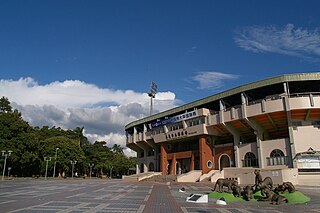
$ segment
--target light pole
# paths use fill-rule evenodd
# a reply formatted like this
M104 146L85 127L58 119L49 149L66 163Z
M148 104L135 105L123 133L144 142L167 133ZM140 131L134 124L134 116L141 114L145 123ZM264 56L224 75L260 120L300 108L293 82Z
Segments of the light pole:
M3 170L2 181L4 180L4 176L5 172L6 164L7 157L11 155L12 151L6 151L2 150L1 153L2 151L2 156L6 157L5 158Z
M153 82L151 82L151 88L149 94L148 92L148 96L151 98L150 109L150 117L153 113L153 97L154 99L157 92L157 85Z
M45 162L46 160L46 164L45 177L45 181L47 178L47 171L48 165L48 161L51 161L51 157L44 157Z
M56 148L55 157L54 167L53 174L53 179L55 176L56 165L57 159L57 152L59 149L60 148Z
M76 161L71 161L72 167L72 180L73 178L74 165L78 162Z
M90 178L91 180L92 168L94 166L93 162L91 165L89 162L90 172Z

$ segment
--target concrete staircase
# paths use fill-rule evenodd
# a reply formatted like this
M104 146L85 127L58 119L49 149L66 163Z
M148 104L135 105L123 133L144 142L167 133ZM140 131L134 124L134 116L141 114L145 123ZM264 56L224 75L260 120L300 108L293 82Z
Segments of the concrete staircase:
M133 174L135 175L126 176L122 176L122 179L126 181L138 182L143 180L158 176L162 174L161 172L145 172L147 173Z
M177 176L177 182L195 182L199 181L200 177L202 174L202 170L193 170L187 173L183 174Z
M206 174L202 174L199 179L200 182L209 181L211 181L211 177L217 173L220 173L219 170L211 170L210 172Z
M165 183L170 182L175 182L177 178L177 176L175 175L169 174L171 175L161 175L163 174L155 176L142 180L145 181L156 182L160 182Z

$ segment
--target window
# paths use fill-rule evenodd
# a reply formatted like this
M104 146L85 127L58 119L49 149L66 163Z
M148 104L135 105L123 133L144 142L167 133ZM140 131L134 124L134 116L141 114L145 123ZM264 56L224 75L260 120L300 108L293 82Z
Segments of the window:
M245 155L243 162L243 167L258 167L258 160L255 155L255 154L251 152L247 152Z
M270 154L270 157L283 157L284 155L284 154L281 150L277 149L273 150Z
M267 162L268 166L281 165L287 165L288 163L288 159L281 150L277 149L275 149L270 153L270 157L268 159L267 157Z

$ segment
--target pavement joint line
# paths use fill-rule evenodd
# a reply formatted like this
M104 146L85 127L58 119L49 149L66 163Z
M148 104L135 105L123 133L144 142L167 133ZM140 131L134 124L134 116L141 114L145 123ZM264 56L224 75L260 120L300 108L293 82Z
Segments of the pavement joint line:
M95 192L99 192L105 190L105 188L103 188L93 191L95 194Z
M139 209L138 209L137 213L142 213L145 207L145 205L140 205Z
M121 194L117 196L112 198L111 200L119 200L121 198L126 196L126 194Z
M69 190L70 191L75 191L80 190L86 188L84 187L81 187L77 188Z
M89 210L84 213L93 213L103 209L111 204L101 204L97 206L92 209Z
M23 194L27 194L27 190L19 190L21 191L16 191L16 193L8 192L1 193L0 196L2 195L6 195L7 197ZM34 192L30 192L28 193L32 193Z
M72 195L65 198L68 198L78 197L85 194L87 193L78 193L80 194Z
M91 203L81 203L75 206L72 206L72 207L65 210L60 211L57 213L68 213L79 209L80 208L87 206L87 205Z
M219 212L224 213L232 213L232 212L226 209L220 208L216 208Z
M153 189L150 189L148 193L150 195L151 194Z
M16 200L9 200L11 201L6 201L0 202L0 204L4 204L9 203L16 202Z
M147 201L149 199L150 195L147 195L144 200L145 201Z
M238 209L238 208L236 209L242 213L251 213L251 212L245 209Z
M185 207L181 207L182 212L184 213L188 213L187 209Z

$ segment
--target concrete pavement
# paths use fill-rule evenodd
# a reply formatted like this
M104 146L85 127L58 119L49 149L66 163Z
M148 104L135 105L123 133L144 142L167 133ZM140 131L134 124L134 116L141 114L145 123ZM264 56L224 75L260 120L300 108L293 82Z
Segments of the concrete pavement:
M274 206L268 203L254 202L231 203L226 206L222 206L215 204L215 200L209 198L209 203L205 204L186 203L186 197L192 193L211 193L212 183L167 183L141 182L137 183L131 182L127 182L120 180L80 179L50 180L5 180L0 183L0 212L57 212L64 213L71 212L75 213L86 212L93 212L120 213L124 212L131 213L176 212L188 213L195 212L201 213L218 212L242 212L246 213L253 212L320 212L320 188L298 186L297 189L304 193L312 199L308 204L287 204L279 206ZM178 192L181 187L185 187L186 191L185 193Z

